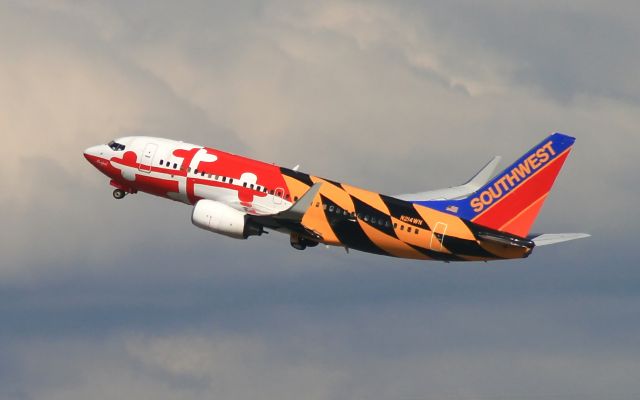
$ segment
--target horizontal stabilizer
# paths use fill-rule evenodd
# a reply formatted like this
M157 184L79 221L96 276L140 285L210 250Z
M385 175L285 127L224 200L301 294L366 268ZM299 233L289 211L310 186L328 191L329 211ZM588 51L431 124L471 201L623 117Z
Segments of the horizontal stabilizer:
M541 246L554 244L573 240L583 238L590 237L590 234L582 233L560 233L558 234L542 234L529 236L529 239L533 241L536 246Z
M448 188L417 193L397 195L393 197L407 201L423 201L432 200L430 201L446 200L461 199L467 197L485 185L492 177L495 170L501 159L501 156L496 156L471 178L469 181L462 185Z

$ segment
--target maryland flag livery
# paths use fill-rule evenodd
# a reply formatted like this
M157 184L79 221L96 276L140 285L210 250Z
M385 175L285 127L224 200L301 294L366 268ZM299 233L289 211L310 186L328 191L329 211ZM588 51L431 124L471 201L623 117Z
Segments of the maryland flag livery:
M584 234L551 234L531 235L529 231L576 139L556 132L548 137L495 177L490 177L500 158L494 159L466 184L456 187L406 195L389 196L311 175L210 148L165 139L148 137L127 137L87 149L84 154L88 161L110 178L114 197L120 199L129 193L144 192L193 205L192 222L200 228L235 238L244 239L272 230L289 234L292 247L301 250L322 243L377 254L403 258L448 261L482 261L528 257L535 246L556 243L588 236Z

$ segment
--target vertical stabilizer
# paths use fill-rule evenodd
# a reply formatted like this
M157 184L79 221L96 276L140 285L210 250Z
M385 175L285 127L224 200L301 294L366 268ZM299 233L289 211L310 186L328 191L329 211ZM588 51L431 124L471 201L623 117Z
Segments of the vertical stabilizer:
M440 210L472 221L478 224L523 237L528 234L549 192L573 145L575 138L559 133L554 133L534 147L481 188L465 199L446 201L420 201L416 203Z

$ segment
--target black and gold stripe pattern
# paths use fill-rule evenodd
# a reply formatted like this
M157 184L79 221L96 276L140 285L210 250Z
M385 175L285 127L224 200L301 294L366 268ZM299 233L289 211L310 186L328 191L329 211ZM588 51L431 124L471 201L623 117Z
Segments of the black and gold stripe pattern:
M380 194L284 168L280 168L293 198L300 198L315 182L324 182L311 207L304 216L302 223L304 227L320 234L324 243L376 254L405 258L448 261L476 261L525 257L531 252L530 248L501 245L494 242L486 242L478 237L478 233L487 230L473 223L440 211ZM493 235L506 235L501 232L494 231Z

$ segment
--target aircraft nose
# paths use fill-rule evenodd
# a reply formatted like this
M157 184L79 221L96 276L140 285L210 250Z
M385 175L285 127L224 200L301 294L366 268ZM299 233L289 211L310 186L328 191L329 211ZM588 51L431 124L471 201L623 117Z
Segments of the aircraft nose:
M86 149L83 153L86 160L97 168L100 168L100 163L101 165L105 156L105 152L104 145L99 145L97 146L93 146Z
M93 146L88 148L83 152L84 156L88 161L92 161L95 157L99 157L103 153L101 150L101 146Z

